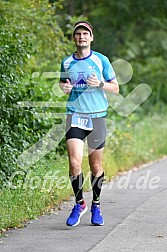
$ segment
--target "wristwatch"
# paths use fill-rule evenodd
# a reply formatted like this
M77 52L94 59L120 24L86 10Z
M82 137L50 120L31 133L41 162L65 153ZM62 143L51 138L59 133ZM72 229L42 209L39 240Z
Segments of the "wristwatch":
M104 82L101 81L99 85L99 88L102 88L104 86Z

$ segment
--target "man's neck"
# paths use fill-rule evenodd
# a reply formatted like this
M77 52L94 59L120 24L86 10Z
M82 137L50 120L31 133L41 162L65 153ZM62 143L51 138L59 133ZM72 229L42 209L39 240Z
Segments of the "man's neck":
M75 54L76 58L79 58L80 59L88 57L90 54L90 50L91 52L90 48L77 48L77 52Z

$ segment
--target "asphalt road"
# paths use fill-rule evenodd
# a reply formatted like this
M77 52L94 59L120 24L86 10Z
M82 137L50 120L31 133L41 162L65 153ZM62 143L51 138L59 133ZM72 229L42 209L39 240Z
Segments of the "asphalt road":
M78 251L83 252L88 251L95 252L104 252L108 251L117 252L167 252L167 159L163 159L152 164L147 165L139 169L134 169L126 174L116 177L112 183L106 183L102 191L101 204L101 208L104 216L105 224L99 227L90 225L90 211L89 211L82 217L81 222L77 227L68 227L65 223L73 205L73 198L68 202L61 203L61 210L55 210L52 214L41 216L38 220L34 220L28 224L26 228L7 231L8 236L1 239L0 247L0 251L5 252L56 252L54 251L67 252ZM90 209L92 192L85 192L85 198Z

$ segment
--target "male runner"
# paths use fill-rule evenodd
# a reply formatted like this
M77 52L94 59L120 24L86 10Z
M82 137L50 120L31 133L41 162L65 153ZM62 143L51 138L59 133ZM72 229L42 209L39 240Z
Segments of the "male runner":
M90 170L91 170L91 180L93 195L91 210L91 223L94 225L103 225L104 223L103 217L100 208L100 197L104 174L102 163L102 157L105 143L106 131L105 117L107 113L108 102L105 92L105 90L118 95L119 88L114 71L107 57L95 51L91 50L91 43L93 40L93 27L88 21L80 21L75 24L74 28L73 37L76 47L76 52L63 60L61 66L60 86L64 93L69 95L67 104L66 139L69 161L69 174L76 201L71 213L67 220L66 224L69 226L75 226L79 224L80 218L87 210L87 206L83 196L83 186L84 178L81 165L82 163L84 143L85 138L87 138Z

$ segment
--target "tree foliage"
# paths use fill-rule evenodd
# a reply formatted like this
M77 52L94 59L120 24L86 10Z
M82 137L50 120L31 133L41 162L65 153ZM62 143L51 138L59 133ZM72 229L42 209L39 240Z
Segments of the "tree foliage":
M18 111L15 106L17 101L23 98L24 90L22 89L21 82L24 72L22 68L29 52L30 48L27 37L22 35L19 31L23 29L20 26L10 27L4 16L2 12L1 16L0 27L1 40L0 61L0 98L1 96L0 105L0 130L1 172L2 176L4 172L9 175L14 166L17 153L21 147L26 147L27 142L24 131L25 127L24 123L20 123L20 119L24 112L22 111ZM20 86L20 88L17 87Z
M0 37L1 41L0 54L0 125L0 180L1 182L13 172L17 168L16 161L19 154L38 140L44 135L51 126L50 121L43 121L34 117L34 113L38 112L37 108L22 108L16 105L21 101L40 99L42 100L47 97L49 92L39 92L38 83L32 77L32 73L37 70L40 74L43 71L53 70L58 71L59 69L60 59L67 50L66 41L60 28L56 22L55 15L52 15L52 11L55 13L56 8L61 8L61 2L59 2L53 7L49 5L47 1L20 1L0 1L1 14L0 25Z

